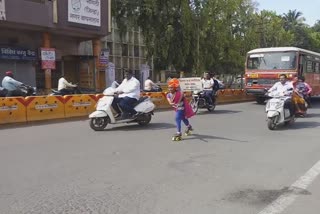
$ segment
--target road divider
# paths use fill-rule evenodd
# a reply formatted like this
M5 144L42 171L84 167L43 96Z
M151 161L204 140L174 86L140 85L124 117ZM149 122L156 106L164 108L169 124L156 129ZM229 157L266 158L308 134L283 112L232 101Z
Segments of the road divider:
M23 98L24 97L16 97L0 98L0 124L4 124L24 122L27 122L56 119L64 119L87 116L95 110L95 107L98 101L104 95L100 94L94 95L78 95L56 96L35 96ZM254 97L246 94L244 90L234 89L218 90L217 100L218 104L240 102L249 101L253 101ZM166 99L166 92L144 92L140 95L150 97L156 106L156 109L161 109L170 108L170 107ZM192 98L192 92L184 92L186 98L190 101Z

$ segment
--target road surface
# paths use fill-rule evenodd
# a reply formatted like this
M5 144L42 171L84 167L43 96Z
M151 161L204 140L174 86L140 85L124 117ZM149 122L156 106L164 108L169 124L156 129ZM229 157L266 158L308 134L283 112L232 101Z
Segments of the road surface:
M0 214L58 214L62 213L75 214L204 214L265 214L269 213L294 214L318 214L320 194L319 164L320 156L320 104L309 110L308 117L299 119L291 126L274 131L268 130L265 119L264 106L251 103L241 103L228 105L219 105L214 113L209 113L203 110L191 120L194 130L193 135L185 138L180 142L172 142L171 137L175 132L173 111L156 112L151 124L146 128L134 124L126 125L111 125L101 132L95 132L89 128L89 124L87 120L13 127L1 127L0 156Z

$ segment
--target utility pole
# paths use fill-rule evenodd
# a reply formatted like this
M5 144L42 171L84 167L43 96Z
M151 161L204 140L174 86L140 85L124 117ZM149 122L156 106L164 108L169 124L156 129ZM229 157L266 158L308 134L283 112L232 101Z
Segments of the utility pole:
M196 75L200 74L200 33L199 30L200 32L199 24L200 26L199 22L199 18L197 18L197 55L196 70Z

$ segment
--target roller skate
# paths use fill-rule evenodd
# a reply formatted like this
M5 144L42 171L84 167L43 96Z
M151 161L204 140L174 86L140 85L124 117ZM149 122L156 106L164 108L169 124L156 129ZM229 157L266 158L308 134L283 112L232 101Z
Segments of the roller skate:
M189 126L188 126L185 132L185 135L188 136L192 134L193 129L191 125Z
M172 141L181 141L182 140L182 136L181 133L177 133L172 137Z

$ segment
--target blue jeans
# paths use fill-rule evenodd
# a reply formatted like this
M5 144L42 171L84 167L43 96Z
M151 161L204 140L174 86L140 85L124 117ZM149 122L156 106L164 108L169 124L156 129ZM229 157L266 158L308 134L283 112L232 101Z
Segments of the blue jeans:
M211 90L204 90L204 96L205 96L207 101L209 105L213 105L213 100L212 99L213 95L213 91Z
M181 133L181 121L183 121L186 126L189 126L190 124L188 119L186 117L185 119L184 110L177 110L176 113L176 117L175 117L177 128L177 132Z
M127 113L132 114L132 115L137 113L134 109L134 105L137 101L136 99L128 97L125 97L121 98L115 98L112 104L112 106L119 114L120 112L117 107L117 104L119 104L119 107L124 111L122 112Z

